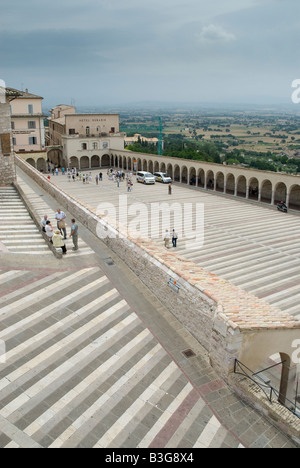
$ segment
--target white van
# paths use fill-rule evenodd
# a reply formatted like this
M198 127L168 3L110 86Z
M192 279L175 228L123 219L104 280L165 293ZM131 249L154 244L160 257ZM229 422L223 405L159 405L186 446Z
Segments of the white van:
M155 184L155 178L152 173L141 171L136 173L136 181L141 183L148 184Z
M154 173L155 180L158 182L167 183L171 183L173 178L169 177L167 173L157 172L158 173Z

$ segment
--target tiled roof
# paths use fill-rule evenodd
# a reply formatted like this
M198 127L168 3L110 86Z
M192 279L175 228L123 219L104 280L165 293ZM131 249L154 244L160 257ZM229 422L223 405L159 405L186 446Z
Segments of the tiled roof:
M12 88L6 88L6 95L8 96L12 96L16 95L16 98L21 99L43 99L43 97L33 94L28 92L28 90L24 91L22 91Z

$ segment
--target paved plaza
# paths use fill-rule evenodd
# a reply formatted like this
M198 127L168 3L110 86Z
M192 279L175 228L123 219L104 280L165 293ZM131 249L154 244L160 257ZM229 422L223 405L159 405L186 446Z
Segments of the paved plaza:
M79 252L71 252L72 240L67 240L68 254L62 259L56 259L45 247L45 243L26 214L23 204L13 189L0 188L0 343L5 344L5 362L0 363L0 447L72 447L127 448L144 447L167 448L258 447L289 448L295 446L259 413L241 401L227 386L211 368L205 351L123 263L84 227L79 224ZM74 183L58 175L54 182L92 206L103 200L117 203L119 191L113 182L104 179L103 185ZM19 170L18 181L32 205L41 216L48 214L51 220L57 208L56 202ZM167 186L144 187L135 185L129 196L135 201L167 200ZM209 195L175 187L173 195L181 199L199 197L208 203ZM196 355L188 359L182 352L191 348ZM216 208L217 217L225 214L221 206ZM299 218L290 216L286 219L297 223ZM69 232L72 213L67 213ZM205 221L213 222L208 210ZM183 249L184 241L180 239L178 249ZM125 185L118 187L126 194ZM268 216L277 214L265 210Z
M179 238L176 252L218 276L226 279L258 297L264 299L276 307L300 319L300 294L299 290L300 274L299 268L300 252L299 236L300 228L300 217L296 214L285 214L261 205L246 203L240 200L221 196L180 185L174 185L170 197L167 185L159 184L147 186L134 183L133 192L128 194L128 206L142 202L148 207L149 219L147 223L149 236L158 242L163 243L164 232L161 221L150 219L151 204L158 203L180 203L183 207L190 202L194 205L194 214L196 204L204 204L204 243L200 237L192 241L188 238L195 236L195 221L192 216L184 222L184 232ZM66 177L60 176L52 180L67 192L94 208L98 207L101 214L103 203L113 203L119 217L119 195L127 194L127 182L121 182L118 189L117 184L107 178L105 170L103 181L97 186L95 182L95 176L99 171L92 171L92 181L89 185L78 181L69 183ZM175 221L170 227L180 233L181 225L177 226Z

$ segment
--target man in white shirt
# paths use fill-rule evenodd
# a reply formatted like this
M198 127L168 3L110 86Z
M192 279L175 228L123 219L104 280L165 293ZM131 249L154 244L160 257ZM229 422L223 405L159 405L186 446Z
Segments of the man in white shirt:
M64 234L64 239L67 239L67 234L65 221L66 217L66 214L62 211L59 209L57 209L57 213L56 211L55 217L57 221L57 226L61 233L62 230Z
M43 231L46 232L46 231L45 229L48 218L48 216L46 215L42 218L41 222L41 226Z
M53 232L53 228L49 220L46 222L45 231L47 236L50 242L52 243Z

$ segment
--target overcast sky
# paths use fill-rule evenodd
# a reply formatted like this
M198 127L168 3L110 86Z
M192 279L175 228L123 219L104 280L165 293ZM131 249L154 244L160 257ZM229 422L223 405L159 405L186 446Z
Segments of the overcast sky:
M291 103L292 81L300 78L299 46L300 42L300 0L79 0L0 0L0 77L11 87L26 89L45 97L45 105L70 104L73 98L77 105L115 105L142 101L240 103Z

